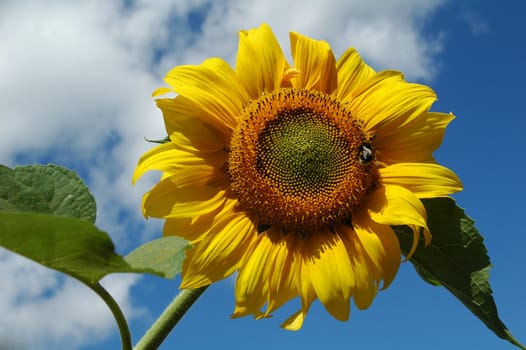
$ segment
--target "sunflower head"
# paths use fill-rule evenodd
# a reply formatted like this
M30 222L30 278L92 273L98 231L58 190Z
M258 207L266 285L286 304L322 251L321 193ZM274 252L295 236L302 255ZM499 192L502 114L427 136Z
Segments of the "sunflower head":
M264 227L276 226L285 232L314 233L318 230L349 219L353 209L361 203L366 194L374 189L378 179L376 166L372 165L373 154L364 154L368 140L360 125L360 121L352 117L349 111L332 96L315 90L285 88L265 95L255 101L246 108L232 136L228 166L233 191L238 199L240 208L251 213L254 220Z
M289 300L299 296L302 308L282 324L287 329L299 329L312 303L317 298L336 319L348 319L351 298L359 309L368 308L380 287L386 288L394 278L400 263L400 245L391 225L406 225L414 231L413 252L422 233L427 243L431 238L421 198L446 196L461 189L460 181L453 172L435 162L432 153L440 144L446 127L454 116L429 111L436 97L430 87L406 82L398 71L376 72L365 64L354 49L348 49L337 61L327 43L291 32L292 63L288 62L270 28L265 25L241 33L235 70L221 59L208 59L200 65L175 67L166 76L169 87L156 90L154 97L175 91L176 98L158 98L156 102L163 113L170 141L151 150L142 157L134 175L134 181L147 170L163 171L162 180L143 196L144 215L165 218L164 234L183 236L193 244L183 265L181 288L197 288L224 278L237 271L235 317L251 314L258 318L267 316Z

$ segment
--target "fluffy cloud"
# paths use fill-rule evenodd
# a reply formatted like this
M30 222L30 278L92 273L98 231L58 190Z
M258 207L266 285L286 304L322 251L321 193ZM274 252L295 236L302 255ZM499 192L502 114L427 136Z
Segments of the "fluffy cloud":
M211 55L215 55L226 58L233 64L238 37L231 34L242 28L246 29L257 26L262 22L269 22L286 52L288 52L288 32L295 31L320 39L328 40L337 55L342 54L347 47L354 46L377 69L393 68L404 71L410 79L431 79L436 72L435 57L442 49L442 33L424 33L425 23L443 1L439 0L410 0L404 1L374 0L370 1L310 0L270 1L264 0L254 1L233 0L226 2L215 2L207 8L207 14L199 28L201 32L198 38L186 50L174 52L177 61L185 63L196 63ZM172 65L174 60L173 56L166 55L165 69Z
M96 294L74 279L63 277L22 257L0 250L0 275L3 281L0 291L0 309L4 316L0 320L0 349L3 341L9 343L9 348L24 348L53 349L64 348L73 349L82 344L93 343L106 337L116 330L116 325L108 308ZM130 274L110 276L101 283L118 302L129 320L143 314L143 309L132 306L129 288L141 277Z
M161 79L167 70L177 64L196 64L210 56L220 56L234 63L238 32L268 21L288 53L288 32L292 30L329 41L338 56L351 44L377 69L392 68L403 70L410 79L431 79L436 71L436 56L442 48L440 32L424 32L424 25L442 1L436 0L317 1L295 0L286 2L269 0L195 1L146 0L73 2L65 0L27 1L3 1L0 5L0 104L0 162L12 166L19 161L47 161L65 164L76 169L89 184L98 202L98 225L112 234L119 250L125 252L159 232L159 223L144 225L139 208L141 194L153 183L156 175L148 176L135 187L130 186L131 174L139 156L150 147L142 137L163 138L164 132L161 118L150 98L151 91L162 84ZM111 317L102 305L88 299L91 292L75 282L2 252L0 277L4 282L0 288L0 309L5 316L0 327L7 335L25 334L49 343L59 343L66 338L74 339L76 344L107 336ZM138 279L127 277L113 281L124 303L129 305L130 288ZM82 310L79 318L79 305L90 305ZM134 308L129 306L129 314L134 315Z

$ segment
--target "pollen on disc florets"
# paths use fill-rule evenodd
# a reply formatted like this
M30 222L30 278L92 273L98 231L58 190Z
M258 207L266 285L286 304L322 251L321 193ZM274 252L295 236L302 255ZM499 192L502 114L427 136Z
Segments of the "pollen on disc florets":
M231 139L228 169L232 183L232 188L238 199L241 208L253 216L261 226L279 225L286 233L292 231L308 233L349 219L353 210L359 206L365 196L377 185L378 171L373 162L367 164L363 163L363 144L370 145L368 139L362 130L360 122L352 116L348 110L332 96L318 91L302 89L281 89L275 92L261 96L246 108Z

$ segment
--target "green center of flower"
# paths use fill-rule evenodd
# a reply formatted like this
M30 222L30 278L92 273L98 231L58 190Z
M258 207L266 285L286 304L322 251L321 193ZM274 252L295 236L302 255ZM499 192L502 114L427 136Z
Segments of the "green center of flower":
M353 210L359 206L367 194L377 185L378 172L374 162L374 151L359 123L344 106L331 96L317 91L300 89L282 89L273 93L263 95L248 106L232 136L228 168L232 183L232 188L238 199L241 208L250 214L264 227L277 225L286 232L293 231L303 233L308 233L349 219Z
M265 128L258 138L258 149L257 168L262 175L278 186L283 194L293 196L307 198L333 190L345 177L345 171L341 171L342 165L351 163L352 153L348 143L339 133L338 127L324 117L309 109L300 108L295 110L285 110L273 120L268 122Z

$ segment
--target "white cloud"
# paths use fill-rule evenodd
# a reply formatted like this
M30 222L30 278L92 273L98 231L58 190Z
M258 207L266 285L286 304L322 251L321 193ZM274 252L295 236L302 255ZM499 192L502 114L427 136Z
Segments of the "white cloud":
M196 63L212 54L226 58L233 64L238 37L231 34L241 30L258 26L263 22L268 22L278 37L285 51L289 53L288 40L288 33L293 30L315 38L327 40L338 57L350 46L356 47L365 58L377 69L400 69L411 79L431 79L436 72L435 57L442 48L442 36L440 32L424 36L423 27L429 17L444 1L438 0L411 0L401 1L379 0L364 1L358 0L352 1L330 0L321 1L313 0L270 1L266 0L249 1L233 0L226 2L214 2L202 27L202 35L188 50L173 53L178 61ZM173 63L173 57L167 56L170 63L165 62L165 70Z
M145 226L140 211L140 197L156 179L153 174L133 188L129 182L138 157L150 147L142 138L162 138L164 133L161 115L150 98L151 92L162 83L162 76L174 65L186 63L197 64L208 56L220 56L234 63L238 31L267 22L272 26L285 51L289 53L288 32L292 30L330 42L337 56L350 46L355 46L376 69L392 68L403 70L410 79L431 79L436 72L436 57L442 46L440 31L430 34L423 33L423 25L442 2L438 0L315 1L295 0L286 2L281 0L183 1L157 0L71 2L66 0L3 1L0 5L0 126L0 163L13 165L20 154L34 160L43 155L55 162L71 164L82 172L97 199L99 226L111 233L120 251L127 252L141 241L158 234L160 225L151 221ZM70 279L64 280L47 270L13 256L1 255L0 277L4 282L0 288L0 309L5 316L0 327L5 334L28 334L47 343L59 343L68 337L79 344L107 336L114 328L107 326L113 321L103 306L90 301L90 291ZM130 287L138 280L124 276L118 283L125 305L129 300ZM133 315L136 308L129 306L129 313Z
M55 349L62 348L73 349L82 344L93 343L106 337L116 330L116 324L108 308L97 295L79 282L71 278L65 278L59 274L17 255L0 250L0 275L3 281L0 291L0 308L3 316L0 320L0 339L30 349ZM132 319L144 313L141 308L133 307L130 298L130 288L141 277L137 275L111 275L103 281L103 285L117 301L128 319Z

